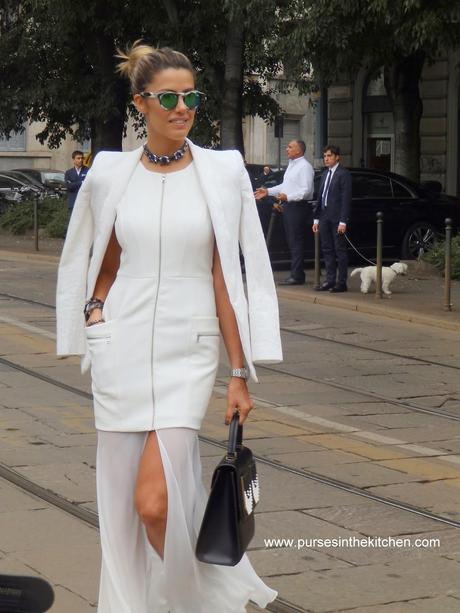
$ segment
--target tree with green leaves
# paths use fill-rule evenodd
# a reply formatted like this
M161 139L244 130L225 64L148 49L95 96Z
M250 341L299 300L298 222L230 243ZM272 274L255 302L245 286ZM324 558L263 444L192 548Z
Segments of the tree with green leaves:
M68 0L22 0L19 9L14 9L16 2L4 0L1 5L0 56L0 132L7 135L13 130L21 129L25 122L44 121L46 126L38 136L42 143L46 141L50 147L58 147L68 133L78 141L91 137L93 149L120 149L127 118L128 84L116 76L116 46L147 35L169 45L170 40L165 40L162 33L167 31L168 18L162 2L156 2L155 12L145 3L138 2L134 11L131 3L121 3L116 0L87 3L76 10L75 3Z
M91 138L93 154L102 149L120 150L129 114L134 114L136 128L143 129L130 102L129 85L116 75L116 50L140 38L153 45L174 47L188 54L198 69L198 86L207 93L207 101L199 115L192 135L199 143L239 148L243 154L242 127L243 113L258 114L267 119L273 118L279 109L266 85L269 77L280 63L273 56L272 40L276 35L276 11L285 3L274 0L157 0L147 3L137 0L121 3L116 0L88 3L77 10L71 0L23 0L19 6L11 0L0 0L0 134L7 135L22 128L26 122L41 121L46 125L38 137L50 147L58 147L67 134L78 140ZM257 73L257 79L251 79L251 73Z
M424 66L460 43L459 4L448 0L347 0L293 0L283 24L283 31L280 40L287 74L306 90L320 83L325 86L347 79L351 81L359 68L367 67L370 73L379 71L383 66L384 84L393 109L395 138L395 171L418 181L420 174L420 121L423 111L419 88L420 77Z

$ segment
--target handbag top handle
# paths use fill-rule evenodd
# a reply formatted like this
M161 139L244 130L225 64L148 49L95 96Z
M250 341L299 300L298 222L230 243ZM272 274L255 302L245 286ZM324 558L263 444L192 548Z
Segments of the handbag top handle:
M239 413L235 410L230 424L227 454L228 457L235 457L238 449L242 446L242 441L243 427L239 423Z

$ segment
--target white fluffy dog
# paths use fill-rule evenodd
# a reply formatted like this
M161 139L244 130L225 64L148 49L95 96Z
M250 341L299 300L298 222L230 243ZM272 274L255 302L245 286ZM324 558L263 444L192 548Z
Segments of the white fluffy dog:
M401 262L397 262L388 267L386 266L382 267L382 290L385 295L391 295L390 286L394 279L398 274L405 275L408 268L406 264ZM361 283L361 293L368 293L371 284L376 282L376 266L369 266L355 269L351 272L351 277L359 273L360 273Z

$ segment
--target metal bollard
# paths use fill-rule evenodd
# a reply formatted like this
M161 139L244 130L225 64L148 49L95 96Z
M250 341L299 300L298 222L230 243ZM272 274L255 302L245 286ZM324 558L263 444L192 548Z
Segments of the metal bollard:
M378 211L376 215L377 225L377 240L376 263L376 292L375 296L377 300L382 298L382 256L383 234L383 212Z
M276 221L276 217L277 217L279 213L276 209L272 209L268 228L266 238L266 242L267 250L269 249Z
M451 294L451 249L452 227L452 219L446 217L445 222L445 266L444 277L445 281L444 300L444 310L448 311L452 311Z
M314 275L314 290L318 290L320 287L321 267L320 254L320 241L319 228L318 231L314 233L314 246L315 252Z
M38 208L39 196L38 192L37 192L34 199L34 231L35 247L35 251L39 251L39 238L38 217Z

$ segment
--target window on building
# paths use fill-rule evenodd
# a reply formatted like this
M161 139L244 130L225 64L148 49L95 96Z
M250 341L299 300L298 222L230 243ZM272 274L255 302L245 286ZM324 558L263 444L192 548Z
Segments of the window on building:
M387 96L386 91L384 83L384 79L383 70L380 68L379 72L367 81L367 88L366 95L374 97L377 96Z
M287 166L288 161L286 153L286 148L288 143L293 140L300 139L300 120L296 119L290 119L284 118L283 127L283 136L280 140L274 136L274 124L267 126L267 162L273 167L278 167L278 156L280 151L281 166Z
M375 136L368 135L367 140L367 166L373 169L386 171L391 170L391 157L392 141L391 137Z
M363 95L363 125L365 165L371 169L392 171L393 161L394 123L391 102L387 95L384 82L383 69L371 74L365 84Z
M8 138L0 137L0 152L7 152L26 151L26 133L24 129L22 132L11 132Z

